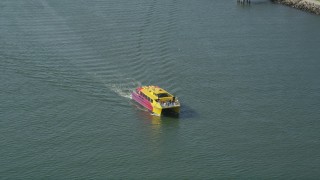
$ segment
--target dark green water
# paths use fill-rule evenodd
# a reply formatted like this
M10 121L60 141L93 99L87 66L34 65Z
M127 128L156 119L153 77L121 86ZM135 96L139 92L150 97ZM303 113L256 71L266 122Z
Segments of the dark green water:
M250 6L237 5L236 1L214 0L64 0L1 0L0 5L0 155L0 179L199 179L315 179L320 177L320 60L320 17L263 0L253 0ZM177 95L182 103L180 118L154 116L130 100L130 91L140 84L145 85L158 85Z

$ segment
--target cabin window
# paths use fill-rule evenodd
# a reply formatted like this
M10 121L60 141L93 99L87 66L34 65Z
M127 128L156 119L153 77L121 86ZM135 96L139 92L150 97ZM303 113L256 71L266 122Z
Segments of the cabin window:
M170 97L168 93L159 93L161 94L157 94L158 98L166 97Z

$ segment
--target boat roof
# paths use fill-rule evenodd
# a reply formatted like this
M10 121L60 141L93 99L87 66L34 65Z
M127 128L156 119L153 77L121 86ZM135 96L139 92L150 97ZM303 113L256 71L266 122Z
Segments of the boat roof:
M142 92L148 96L154 99L163 98L172 98L173 96L173 95L158 86L143 86L136 89Z

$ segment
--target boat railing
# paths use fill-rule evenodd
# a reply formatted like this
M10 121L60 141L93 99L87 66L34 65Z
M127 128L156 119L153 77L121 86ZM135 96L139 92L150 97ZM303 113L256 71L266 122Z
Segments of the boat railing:
M165 108L172 107L180 106L180 102L177 100L173 102L172 101L160 102L158 102L158 104L162 105L160 106Z

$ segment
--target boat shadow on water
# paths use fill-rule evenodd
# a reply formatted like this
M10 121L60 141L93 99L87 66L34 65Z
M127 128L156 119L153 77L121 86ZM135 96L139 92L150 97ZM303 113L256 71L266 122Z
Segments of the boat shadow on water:
M137 115L139 118L140 119L144 120L147 124L158 125L175 124L179 122L179 115L173 115L165 116L163 115L161 116L154 114L148 110L143 108L143 107L137 104L133 104L133 105L136 109Z
M199 116L199 114L190 106L184 104L184 105L181 106L179 117L181 119L189 119L194 118Z
M180 111L180 113L176 113L172 111L165 111L161 116L154 114L147 109L137 103L136 103L132 101L131 103L134 108L135 108L142 113L138 113L145 118L151 119L156 121L167 120L172 120L187 119L191 119L199 116L197 112L191 107L187 105L182 105Z
M174 118L178 119L180 115L180 114L175 112L171 109L163 109L162 112L162 116L159 117L163 117Z

